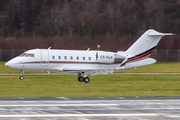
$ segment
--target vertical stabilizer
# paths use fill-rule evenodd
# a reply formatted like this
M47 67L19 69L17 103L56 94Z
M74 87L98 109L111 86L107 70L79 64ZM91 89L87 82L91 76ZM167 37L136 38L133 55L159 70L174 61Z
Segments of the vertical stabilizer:
M133 45L125 52L130 55L134 55L147 54L147 52L149 56L151 54L153 49L155 48L162 37L162 36L167 35L174 35L171 33L161 33L156 31L152 29L149 30L147 30Z
M157 46L158 43L162 37L162 36L164 36L164 35L173 35L172 33L161 33L151 29L150 30L148 30L127 50L126 53L127 54L127 58L121 63L120 67L124 67L126 65L126 63L132 63L133 62L133 63L136 62L136 64L137 64L137 61L139 65L138 66L143 66L143 65L146 65L144 64L145 62L147 62L147 61L152 61L150 63L155 62L155 60L152 60L152 59L147 59L151 54L153 52L154 48ZM137 67L137 65L130 65L130 66L126 66L126 68L132 68L132 67ZM144 63L142 62L142 60L144 60ZM144 60L144 59L147 59L147 60ZM149 63L146 63L146 64L149 64ZM140 63L142 63L141 65ZM139 61L139 62L138 62ZM141 61L141 62L140 61ZM119 69L119 68L118 69ZM125 69L125 68L124 69Z

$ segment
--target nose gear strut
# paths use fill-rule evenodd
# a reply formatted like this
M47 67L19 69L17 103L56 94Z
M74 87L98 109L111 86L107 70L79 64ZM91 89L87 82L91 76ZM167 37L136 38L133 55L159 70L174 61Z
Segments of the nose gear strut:
M20 70L20 75L19 79L22 80L25 78L21 75L25 73L24 72L23 70Z

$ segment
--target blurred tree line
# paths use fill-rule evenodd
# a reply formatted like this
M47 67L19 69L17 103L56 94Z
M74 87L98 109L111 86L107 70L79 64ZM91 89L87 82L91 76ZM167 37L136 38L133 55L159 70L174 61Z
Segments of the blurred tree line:
M26 49L33 47L32 44L36 47L46 47L50 45L53 47L61 48L65 48L76 49L85 48L92 45L101 44L105 45L105 49L114 47L116 49L120 48L121 45L126 47L133 43L137 36L143 33L148 29L154 29L161 32L172 32L177 34L176 38L168 38L172 39L168 45L162 45L159 47L163 49L167 48L171 49L173 48L178 49L177 43L180 43L177 41L180 37L177 35L180 33L180 0L1 0L0 3L0 49L17 48L22 47ZM31 41L31 44L23 45L26 43ZM10 48L8 45L9 43L13 43ZM78 43L82 45L74 46Z

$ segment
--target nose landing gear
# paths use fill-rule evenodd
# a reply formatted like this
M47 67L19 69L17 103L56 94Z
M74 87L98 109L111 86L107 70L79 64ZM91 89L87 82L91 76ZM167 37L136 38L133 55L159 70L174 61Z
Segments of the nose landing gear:
M20 76L19 79L22 80L25 78L22 76Z
M22 80L25 78L21 75L24 73L23 70L20 70L20 75L19 79Z

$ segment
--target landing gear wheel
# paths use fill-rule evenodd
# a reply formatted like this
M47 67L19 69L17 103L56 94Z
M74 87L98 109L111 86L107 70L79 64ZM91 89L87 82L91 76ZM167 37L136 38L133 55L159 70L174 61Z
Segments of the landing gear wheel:
M25 78L22 76L20 76L19 79L22 80Z
M81 76L77 78L79 79L78 80L79 82L83 82L84 80L85 79Z
M87 83L89 83L90 80L87 76L85 79L84 77L84 82Z

